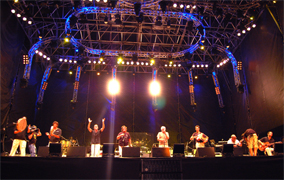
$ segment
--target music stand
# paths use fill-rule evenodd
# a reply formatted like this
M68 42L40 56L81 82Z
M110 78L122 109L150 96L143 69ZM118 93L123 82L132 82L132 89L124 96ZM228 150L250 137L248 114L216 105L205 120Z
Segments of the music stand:
M115 144L113 143L103 143L103 157L114 157Z

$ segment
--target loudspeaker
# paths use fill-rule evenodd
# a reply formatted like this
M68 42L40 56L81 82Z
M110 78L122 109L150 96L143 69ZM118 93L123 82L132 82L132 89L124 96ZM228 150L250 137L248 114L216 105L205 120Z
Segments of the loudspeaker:
M113 143L103 143L103 155L101 156L106 157L114 157L115 144Z
M49 147L45 146L39 146L38 150L37 157L45 157L49 156Z
M275 154L277 155L279 153L283 153L283 143L275 143L274 150Z
M173 156L176 157L184 157L184 144L182 143L176 143L175 145L174 143Z
M234 153L233 151L234 156L243 156L243 148L241 147L234 147Z
M152 150L152 157L170 157L170 148L168 147L163 147L159 148L153 147Z
M67 157L77 157L81 158L86 157L86 154L87 148L83 146L78 146L76 147L67 147Z
M140 157L140 147L122 147L122 157Z
M61 156L62 155L61 152L61 144L59 143L50 143L49 148L49 154L52 155Z
M205 147L203 148L197 148L197 151L195 157L215 157L215 151L214 147Z

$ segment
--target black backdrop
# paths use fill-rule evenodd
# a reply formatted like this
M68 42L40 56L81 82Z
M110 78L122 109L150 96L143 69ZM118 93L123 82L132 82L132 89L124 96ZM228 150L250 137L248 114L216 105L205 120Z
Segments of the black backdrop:
M38 63L33 63L29 86L23 90L19 86L19 79L23 76L24 65L21 64L22 60L21 53L25 38L23 33L14 15L11 15L9 8L4 8L5 3L2 3L1 12L1 120L2 124L14 122L22 116L27 116L29 124L36 124L44 132L48 131L54 120L58 121L64 137L68 138L71 136L78 139L81 145L87 145L90 141L90 134L86 128L88 116L92 118L94 122L101 126L101 119L106 116L106 129L102 136L102 142L109 142L115 137L109 137L112 131L116 137L121 125L126 125L129 132L145 132L152 133L155 137L161 125L165 125L170 134L170 144L189 141L189 137L194 131L195 124L201 125L201 130L212 139L219 140L223 139L227 140L233 132L239 136L246 128L253 127L259 134L264 135L269 130L274 130L275 136L282 137L283 135L283 37L266 9L257 23L257 28L251 31L234 54L237 60L243 61L244 71L241 71L242 77L247 83L248 93L241 94L237 93L233 78L231 64L226 65L227 70L219 71L218 76L221 87L221 91L225 106L224 110L219 108L218 101L214 88L212 77L200 76L194 83L197 108L194 112L190 106L190 99L188 89L188 76L168 78L164 75L159 75L158 79L162 85L162 93L158 100L159 107L158 111L154 111L151 104L151 97L148 91L148 87L151 80L151 74L138 74L134 76L130 73L118 73L117 77L121 84L121 92L117 97L114 131L110 129L110 104L111 98L107 91L107 81L111 78L110 74L103 73L98 77L95 72L86 72L81 75L78 97L78 102L75 108L71 108L70 100L72 99L74 75L70 75L65 71L51 73L48 86L45 92L43 104L39 111L36 107L36 102L44 69ZM19 74L12 109L7 119L3 117L8 110L13 88L13 83L16 78L17 64L19 64ZM38 145L47 145L48 139L44 134L38 141ZM8 132L8 140L12 135L12 128ZM179 118L181 127L179 131Z

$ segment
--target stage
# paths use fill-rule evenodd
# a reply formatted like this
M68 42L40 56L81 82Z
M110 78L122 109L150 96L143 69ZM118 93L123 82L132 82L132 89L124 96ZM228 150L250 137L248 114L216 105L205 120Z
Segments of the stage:
M107 157L91 158L88 157L84 158L55 157L1 157L1 178L4 179L283 179L283 155L281 156L273 156L269 157L265 156L252 157L248 156L236 157L217 157L211 158L207 157L203 158L193 157L173 158L175 157L165 158L105 158Z

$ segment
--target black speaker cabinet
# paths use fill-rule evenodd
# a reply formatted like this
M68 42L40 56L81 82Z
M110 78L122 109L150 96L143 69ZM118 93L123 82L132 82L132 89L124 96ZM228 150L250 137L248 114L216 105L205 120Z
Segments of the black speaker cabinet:
M283 152L283 143L275 143L274 148L275 155L282 154Z
M159 148L153 147L152 150L152 157L170 157L170 148L168 147L163 147Z
M62 156L62 151L61 153L62 148L61 147L61 143L50 143L49 148L49 155Z
M39 146L37 154L37 157L45 157L49 156L49 147L45 146Z
M241 147L234 147L234 151L233 152L234 156L243 156L243 148Z
M215 151L214 147L205 147L203 148L197 148L196 152L195 157L215 157Z
M122 147L122 157L140 157L140 147Z
M113 143L103 143L103 155L101 156L106 157L114 157L115 144Z
M176 143L175 145L174 143L173 156L176 157L184 157L184 144L182 143Z
M75 157L82 158L86 156L86 154L87 148L83 146L76 146L78 147L74 146L76 147L67 147L67 157Z

